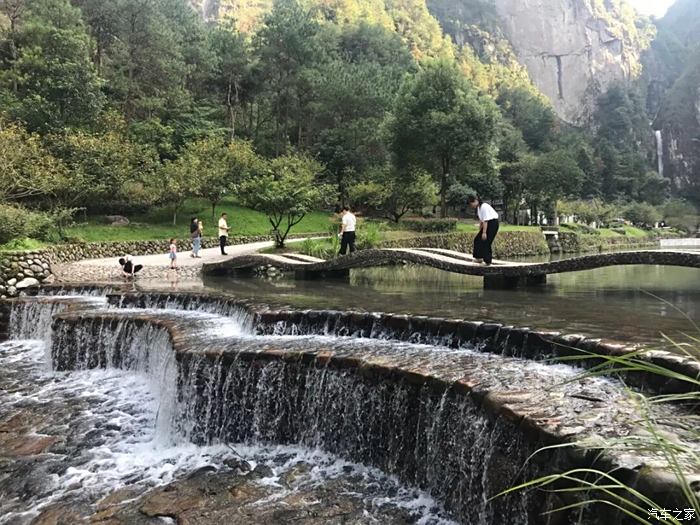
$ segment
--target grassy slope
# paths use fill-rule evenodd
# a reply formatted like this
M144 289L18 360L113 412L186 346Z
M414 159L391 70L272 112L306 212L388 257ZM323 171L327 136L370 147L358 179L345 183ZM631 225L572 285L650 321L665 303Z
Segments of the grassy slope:
M172 213L169 209L156 208L141 216L128 217L131 222L128 226L114 227L105 224L99 218L91 219L85 224L80 224L68 230L68 235L88 242L107 241L149 240L189 237L189 223L192 215L203 219L205 236L217 236L216 224L221 213L227 212L229 216L229 224L232 228L231 234L235 236L268 234L272 227L264 214L251 209L242 207L229 200L217 207L216 219L212 220L210 205L201 200L190 200L178 214L178 226L172 226ZM292 233L317 232L326 232L330 224L330 214L323 212L314 212L309 214L296 226L292 229Z

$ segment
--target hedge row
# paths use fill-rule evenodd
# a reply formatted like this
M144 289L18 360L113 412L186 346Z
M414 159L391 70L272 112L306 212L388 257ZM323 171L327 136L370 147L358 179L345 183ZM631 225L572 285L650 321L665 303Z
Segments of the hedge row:
M549 254L550 250L544 237L540 232L519 232L502 232L497 236L494 246L494 253L496 258L505 258L517 256L525 256ZM381 242L378 247L383 248L432 248L447 249L467 253L472 252L475 233L450 233L452 234L430 235Z
M594 235L580 234L572 232L560 232L559 237L559 242L563 253L599 252L628 247L634 249L658 246L658 239L651 237L631 237L627 236L611 237L602 237L598 235Z
M458 220L456 219L443 218L439 219L403 219L397 226L404 230L426 233L447 233L456 231Z

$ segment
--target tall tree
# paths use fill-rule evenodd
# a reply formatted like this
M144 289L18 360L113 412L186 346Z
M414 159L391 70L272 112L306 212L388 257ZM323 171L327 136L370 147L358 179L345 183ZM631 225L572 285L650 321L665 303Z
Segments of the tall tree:
M225 109L229 134L229 140L233 141L236 137L237 121L243 101L249 96L248 90L252 81L251 74L251 59L244 36L236 32L234 28L224 26L216 28L209 33L209 45L211 46L214 59L214 66L211 73L211 84L216 87L218 99Z
M365 171L375 166L384 166L388 159L384 138L382 134L382 125L391 109L403 77L414 68L414 61L398 37L379 27L373 27L362 24L358 26L347 26L335 37L326 41L335 42L335 46L329 51L331 58L311 71L310 76L314 97L307 112L309 123L308 135L310 148L326 166L328 176L337 186L341 204L345 204L350 179L361 176Z
M272 122L270 151L276 155L282 154L289 145L301 145L304 139L304 121L302 117L311 92L306 70L318 52L316 38L320 27L309 11L305 9L295 0L277 0L271 12L265 17L263 26L257 34L254 41L255 52L261 64L260 73L269 105L269 110Z
M27 0L22 5L17 1L0 4L10 19L9 29L0 36L6 45L0 45L0 90L4 90L10 114L24 121L30 130L45 131L67 127L85 127L93 123L102 106L101 82L90 58L91 42L81 18L79 10L71 6L68 0Z
M256 177L252 178L243 186L242 193L243 201L247 206L265 213L275 233L277 247L283 247L289 232L311 211L317 208L322 203L323 189L317 182L316 177L322 170L322 166L308 156L296 154L288 154L270 161L266 169Z
M390 124L391 145L399 166L415 165L423 167L437 178L440 189L441 213L444 218L447 212L447 191L452 182L451 177L461 171L493 172L495 167L496 137L498 110L492 100L477 93L468 83L453 63L444 60L428 62L422 71L405 83L395 105L394 117Z

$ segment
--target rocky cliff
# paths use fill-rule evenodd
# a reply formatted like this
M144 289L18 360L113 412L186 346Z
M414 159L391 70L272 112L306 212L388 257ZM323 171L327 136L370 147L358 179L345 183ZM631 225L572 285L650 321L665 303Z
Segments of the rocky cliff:
M700 0L678 0L663 19L658 22L658 36L649 50L643 57L644 73L642 77L642 87L647 92L647 107L655 129L659 130L662 143L663 174L670 179L675 193L700 201L700 47Z
M611 82L631 80L640 73L640 53L649 43L653 32L647 22L637 16L624 2L587 0L428 0L429 8L458 43L468 41L471 28L476 26L501 35L509 41L519 61L526 66L532 80L551 101L558 115L567 123L584 124L595 107L595 99Z

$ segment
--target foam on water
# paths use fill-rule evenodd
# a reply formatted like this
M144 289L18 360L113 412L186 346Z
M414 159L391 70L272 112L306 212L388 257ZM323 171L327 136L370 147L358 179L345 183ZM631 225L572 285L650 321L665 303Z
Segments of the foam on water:
M41 509L54 502L86 501L93 503L103 496L125 486L148 488L166 484L204 466L223 468L223 461L241 456L253 464L262 463L273 468L273 475L259 481L276 488L269 501L279 500L290 491L322 485L352 470L362 481L359 485L368 510L389 505L409 510L418 523L434 525L452 523L434 512L440 506L424 493L401 487L398 481L376 470L342 460L332 455L299 447L224 445L196 446L173 434L166 443L158 433L158 421L161 400L154 393L153 377L133 370L100 369L71 372L46 372L46 354L43 341L13 341L0 345L0 422L22 414L32 419L32 434L58 437L61 442L56 452L41 455L30 465L18 470L32 489L17 488L19 479L0 481L0 524L27 524ZM314 466L290 488L280 482L279 475L301 461Z

